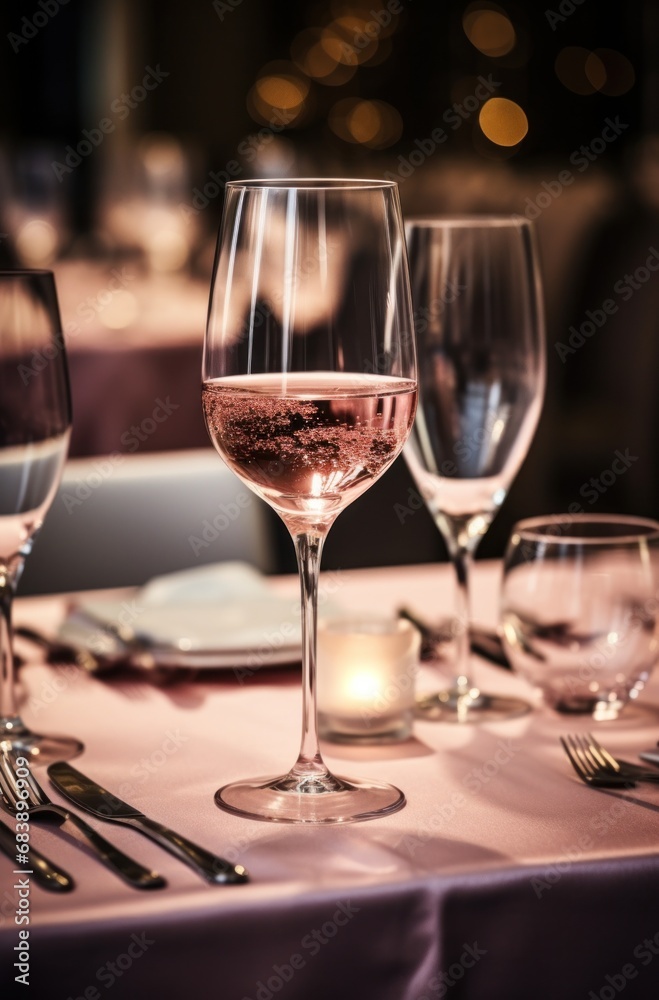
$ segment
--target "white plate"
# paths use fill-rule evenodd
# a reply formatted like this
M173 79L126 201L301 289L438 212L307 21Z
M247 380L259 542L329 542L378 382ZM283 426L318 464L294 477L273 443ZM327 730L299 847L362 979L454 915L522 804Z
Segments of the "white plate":
M225 563L158 578L137 592L134 598L119 602L92 600L73 610L59 630L62 640L87 647L96 653L111 657L125 655L125 647L114 631L119 627L134 634L147 645L149 655L157 666L202 669L231 668L250 669L299 662L301 658L300 612L298 599L282 598L272 593L265 579L252 568L239 563Z

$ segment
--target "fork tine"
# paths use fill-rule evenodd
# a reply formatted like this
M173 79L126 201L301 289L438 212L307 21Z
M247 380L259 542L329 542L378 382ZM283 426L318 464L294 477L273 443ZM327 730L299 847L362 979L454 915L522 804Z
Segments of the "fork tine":
M622 769L618 762L597 740L590 732L587 736L592 750L608 769L616 773L620 773Z
M580 738L576 735L568 735L567 740L572 749L573 753L579 762L582 771L587 777L591 777L595 774L597 769L585 751Z
M576 773L583 782L591 786L607 788L634 788L639 780L659 782L659 775L652 775L651 779L646 775L641 775L616 771L606 763L602 765L583 735L577 734L573 735L567 734L565 738L561 736L560 741Z
M582 769L582 765L573 752L571 745L561 736L560 741L567 756L578 776L581 780L587 782L588 779L586 774ZM569 735L566 740L570 740Z
M582 735L578 734L573 737L579 748L580 755L585 767L591 775L596 776L605 770L597 758L592 752L588 743Z
M596 773L601 776L609 776L620 777L619 769L612 765L604 754L603 749L598 745L593 745L589 734L580 737L584 751L592 762Z
M12 766L10 755L11 751L3 746L0 753L0 790L10 803L16 803L17 791L15 784L15 777Z

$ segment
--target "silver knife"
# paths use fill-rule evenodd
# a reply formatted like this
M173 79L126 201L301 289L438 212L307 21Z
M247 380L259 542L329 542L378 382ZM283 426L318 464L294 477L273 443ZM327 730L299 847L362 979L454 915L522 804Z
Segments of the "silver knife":
M249 877L245 868L215 855L160 823L147 817L139 810L129 805L95 782L65 762L56 762L48 767L49 778L60 792L81 809L101 819L132 827L150 838L190 867L208 881L217 884L236 884L249 882Z
M30 874L38 884L49 891L66 892L74 889L74 880L62 869L57 867L47 858L31 846L26 854L27 860L25 874ZM6 856L16 863L16 833L0 819L0 848Z

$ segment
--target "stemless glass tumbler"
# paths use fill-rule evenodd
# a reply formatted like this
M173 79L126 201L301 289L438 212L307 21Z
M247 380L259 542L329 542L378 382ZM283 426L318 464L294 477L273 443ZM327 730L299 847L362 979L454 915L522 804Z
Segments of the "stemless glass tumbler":
M614 720L629 701L638 698L659 656L657 629L659 602L659 523L647 519L621 516L576 514L523 520L513 528L505 559L501 612L503 642L513 667L541 693L547 704L559 712L587 714L596 720Z
M218 806L243 816L281 822L339 823L365 819L396 810L404 804L403 792L383 782L334 777L321 759L317 733L316 690L316 621L318 574L323 542L336 516L385 472L400 452L410 431L416 407L416 365L407 261L397 186L380 180L309 180L238 181L228 184L214 272L203 363L203 407L210 438L229 467L279 514L292 536L297 554L301 584L303 659L303 716L300 754L290 771L282 776L257 778L224 786L215 796Z

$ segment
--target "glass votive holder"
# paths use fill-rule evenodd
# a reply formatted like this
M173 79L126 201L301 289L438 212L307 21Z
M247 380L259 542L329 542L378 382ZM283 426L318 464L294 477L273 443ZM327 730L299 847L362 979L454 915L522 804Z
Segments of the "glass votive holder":
M407 739L412 732L415 698L415 681L419 663L420 635L414 626L407 620L374 616L368 617L321 620L318 627L317 660L317 696L319 733L324 739L346 743L388 743Z

